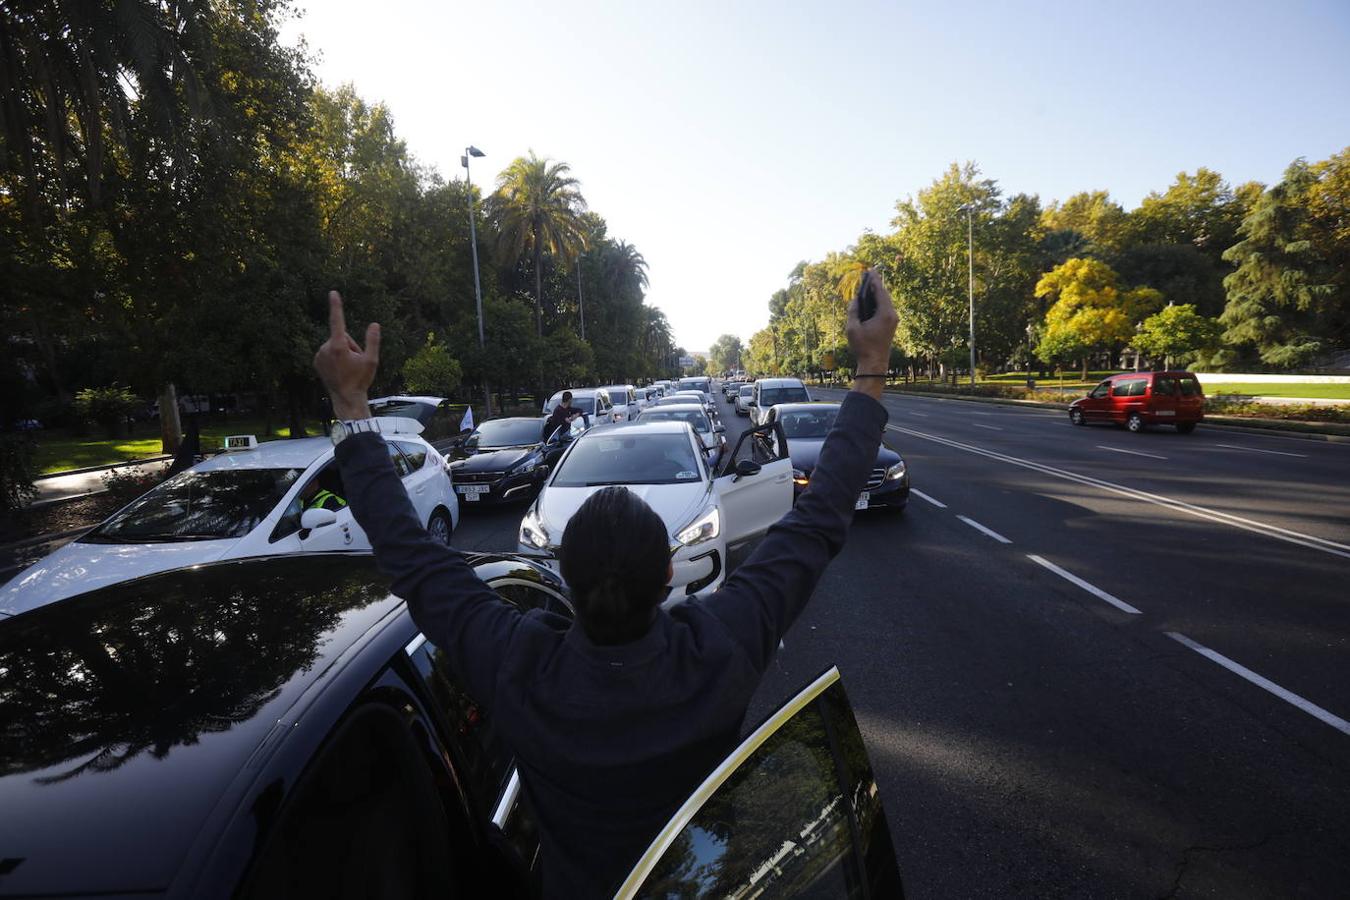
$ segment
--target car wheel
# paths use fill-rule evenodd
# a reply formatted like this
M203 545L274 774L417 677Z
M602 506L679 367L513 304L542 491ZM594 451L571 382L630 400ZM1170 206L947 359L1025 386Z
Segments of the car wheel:
M1085 419L1081 410L1077 409L1071 409L1069 412L1069 417L1073 425L1077 426L1081 426L1085 425Z
M429 535L440 543L446 546L450 545L453 528L450 516L444 509L438 509L432 515L428 523L427 528Z
M1138 433L1144 430L1145 424L1141 416L1137 413L1130 413L1125 423L1127 430L1133 433Z
M1192 422L1188 422L1184 423L1177 423L1175 427L1177 432L1181 434L1188 434L1193 432L1196 427L1196 423Z

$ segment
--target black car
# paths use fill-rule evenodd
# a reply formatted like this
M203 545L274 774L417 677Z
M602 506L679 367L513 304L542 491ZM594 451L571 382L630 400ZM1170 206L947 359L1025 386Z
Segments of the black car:
M444 652L426 642L368 554L303 554L227 561L154 575L77 596L9 619L0 631L0 896L340 897L531 897L539 895L537 828L491 715L454 681ZM716 770L655 840L630 879L632 887L715 884L720 894L767 881L775 895L852 896L861 883L876 897L898 896L899 884L891 842L866 753L834 669L772 716ZM470 555L470 564L500 595L555 627L567 628L571 610L558 580L543 567L521 557Z
M483 505L507 502L527 501L535 495L552 467L572 440L571 429L560 429L545 440L543 432L547 419L530 417L488 419L451 451L448 466L455 492L462 502Z
M840 404L823 402L779 404L770 409L769 421L778 421L786 437L793 468L794 498L806 490L826 436L838 413ZM883 444L878 449L877 458L865 488L858 500L856 509L884 508L900 511L907 505L910 492L910 478L906 464L900 455Z

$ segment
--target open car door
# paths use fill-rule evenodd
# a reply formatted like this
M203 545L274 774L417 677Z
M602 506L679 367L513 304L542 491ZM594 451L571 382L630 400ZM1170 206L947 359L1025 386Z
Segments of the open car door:
M831 668L762 723L701 785L654 840L616 894L616 898L758 897L865 898L901 898L902 886L887 823L866 751L836 668Z
M730 454L724 454L719 463L720 474L713 479L728 549L761 535L791 510L793 497L791 460L788 455L786 438L781 427L774 422L744 431Z

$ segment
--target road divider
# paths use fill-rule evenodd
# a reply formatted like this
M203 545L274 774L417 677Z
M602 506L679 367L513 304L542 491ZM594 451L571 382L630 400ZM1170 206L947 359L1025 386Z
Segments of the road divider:
M1039 565L1126 613L1136 615L1143 614L1140 610L1040 556L1028 553L1028 558Z
M1350 736L1350 721L1335 715L1310 701L1286 689L1229 658L1177 632L1164 632L1167 636L1243 678L1345 734Z
M1100 449L1121 453L1150 458L1161 460L1167 460L1167 457L1156 454L1108 446L1109 445L1095 445Z
M886 425L888 429L974 454L1088 486L1204 519L1350 560L1350 545L1345 544L1201 506L1177 499L1125 486L947 438L896 425Z
M1007 538L995 531L968 517L958 514L956 517L971 527L1004 544L1011 544L1011 540Z

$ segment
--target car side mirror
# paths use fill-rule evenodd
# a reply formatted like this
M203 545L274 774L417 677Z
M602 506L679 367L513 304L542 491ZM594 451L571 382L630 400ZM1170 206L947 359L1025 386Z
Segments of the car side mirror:
M714 433L725 433L727 429L726 430L726 426L720 423L715 424L713 429Z
M335 524L337 516L335 511L322 508L310 508L303 512L301 518L301 529L308 531Z
M742 459L737 462L735 469L735 474L737 478L749 477L758 474L761 470L761 465L749 459Z

